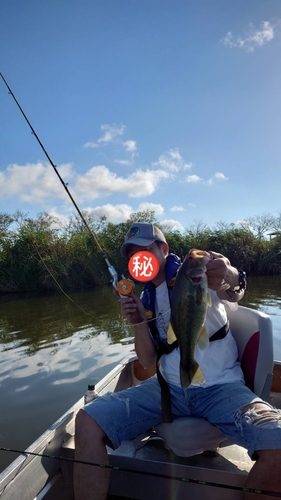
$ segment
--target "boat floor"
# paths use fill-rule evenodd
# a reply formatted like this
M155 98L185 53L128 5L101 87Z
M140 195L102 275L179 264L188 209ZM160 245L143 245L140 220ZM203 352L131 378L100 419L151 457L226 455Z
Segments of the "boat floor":
M242 498L237 490L243 488L246 477L253 464L248 455L246 450L241 447L234 445L225 446L216 451L202 453L188 458L178 457L172 452L166 449L163 440L157 439L149 442L140 449L136 449L133 441L126 441L116 450L108 449L110 463L112 467L109 494L108 499L117 500L116 497L142 500L155 499L181 499L185 495L192 494L191 499L212 498L219 500L225 500L227 490L227 498L231 500ZM68 462L61 462L63 476L68 486L72 487L72 465ZM63 457L72 458L74 454L74 439L70 438L63 448Z

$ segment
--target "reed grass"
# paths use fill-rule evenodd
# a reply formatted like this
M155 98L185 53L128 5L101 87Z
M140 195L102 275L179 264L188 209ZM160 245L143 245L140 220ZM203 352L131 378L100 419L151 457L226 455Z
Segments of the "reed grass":
M100 248L104 250L110 262L120 274L128 275L126 260L121 257L120 248L128 229L134 221L151 222L161 227L152 211L137 212L124 223L114 224L106 221L105 217L98 219L89 216L87 221L95 233L94 240L76 217L72 216L65 227L59 226L59 221L47 214L39 214L35 219L31 219L18 212L13 217L6 214L0 214L0 293L30 291L55 291L60 287L65 290L84 289L103 286L110 283L110 277L105 260L101 253ZM191 247L216 251L227 256L235 267L242 268L250 275L281 275L281 235L277 236L271 240L265 237L257 236L246 229L220 223L217 228L211 229L200 223L182 232L162 227L171 251L183 258Z

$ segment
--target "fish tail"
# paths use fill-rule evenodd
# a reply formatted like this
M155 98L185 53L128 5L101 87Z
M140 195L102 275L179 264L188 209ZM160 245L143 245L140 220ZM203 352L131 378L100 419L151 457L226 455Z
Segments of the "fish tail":
M187 389L192 382L196 384L200 384L204 382L205 378L202 371L199 366L197 362L194 360L194 362L192 366L187 370L184 366L180 365L180 377L181 385L184 390Z

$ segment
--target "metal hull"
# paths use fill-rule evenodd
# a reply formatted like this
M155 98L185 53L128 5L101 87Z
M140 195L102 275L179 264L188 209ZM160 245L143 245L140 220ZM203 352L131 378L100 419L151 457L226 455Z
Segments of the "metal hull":
M223 500L227 498L234 500L242 499L242 489L247 475L253 464L244 449L235 445L222 447L215 453L206 453L187 458L178 457L172 452L166 449L163 441L156 440L150 442L141 449L136 450L133 442L125 442L115 451L108 448L110 464L117 468L111 470L111 478L109 495L140 500L164 500L188 498L197 499ZM26 450L26 455L19 456L0 476L0 500L74 500L72 485L73 473L73 465L71 461L28 455L29 452L74 459L74 432L75 416L84 403L83 397ZM118 391L136 384L140 375L135 373L136 357L132 355L114 369L95 386L100 396L108 391ZM276 392L271 394L273 405L280 407L280 395ZM276 380L280 378L280 362L276 366L277 373Z

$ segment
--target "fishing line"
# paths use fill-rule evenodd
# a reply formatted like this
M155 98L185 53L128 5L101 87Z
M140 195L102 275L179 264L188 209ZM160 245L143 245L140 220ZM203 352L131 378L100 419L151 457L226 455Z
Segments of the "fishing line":
M167 314L171 312L171 307L164 312L160 314L159 315L149 319L144 320L138 323L128 323L128 327L129 326L133 327L148 323L154 321Z
M71 201L76 209L81 219L89 233L92 239L93 239L106 263L110 274L112 278L113 287L118 290L118 275L115 269L111 264L105 252L101 246L98 239L88 224L67 186L67 185L62 178L56 166L49 155L40 139L19 103L4 77L2 73L0 72L1 77L8 90L8 93L11 95L20 111L31 130L32 133L41 147L44 153L54 170L56 174L64 188ZM123 283L122 292L125 296L129 293L126 289L132 289L131 280L126 280L123 276Z
M38 254L41 261L50 275L53 279L61 291L75 306L79 308L82 312L91 317L93 315L86 311L80 306L63 290L61 286L58 282L53 274L45 262L39 251L37 244L36 244L34 240L32 243L33 243L34 247Z
M124 467L115 466L111 465L73 459L65 457L59 456L55 456L47 454L41 453L37 453L19 450L0 447L0 451L5 451L17 453L24 455L30 455L45 458L60 460L66 461L83 465L88 465L97 467L105 469L115 470L123 472L128 472L134 474L138 474L165 479L174 480L198 485L216 487L224 489L229 489L239 491L246 493L252 493L271 496L277 498L281 498L281 493L265 490L228 485L218 483L211 481L206 481L183 477L160 473L153 472L149 472L138 470L131 470Z

